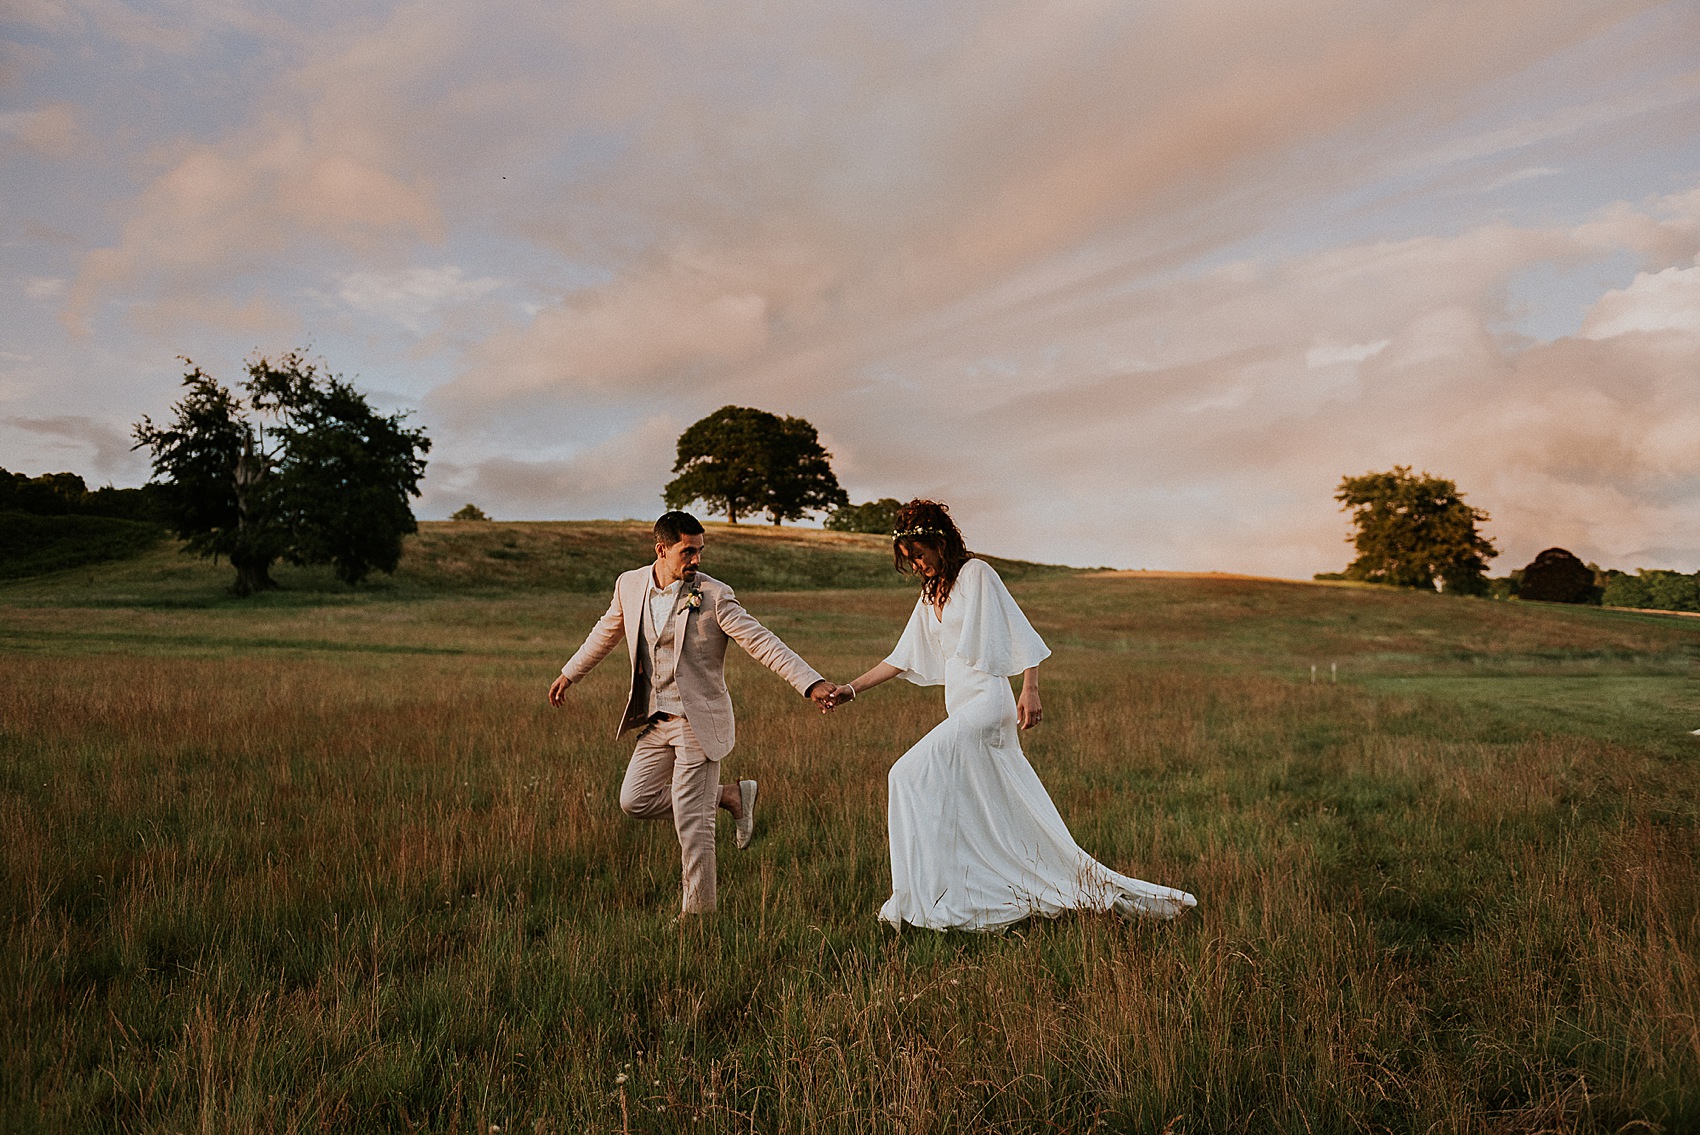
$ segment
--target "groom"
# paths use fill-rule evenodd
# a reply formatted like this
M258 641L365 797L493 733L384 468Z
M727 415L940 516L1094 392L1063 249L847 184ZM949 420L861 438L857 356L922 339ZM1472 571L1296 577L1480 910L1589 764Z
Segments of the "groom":
M716 908L715 808L724 806L736 819L738 848L748 847L753 830L757 782L719 783L719 763L735 744L733 709L724 679L724 656L729 638L825 710L831 709L836 688L742 608L730 587L698 571L705 530L691 514L671 510L654 522L655 562L617 577L612 603L549 689L549 704L560 707L569 687L580 680L624 638L631 660L630 692L617 737L634 728L641 729L621 790L620 803L625 813L640 818L672 817L681 849L684 914L708 913Z

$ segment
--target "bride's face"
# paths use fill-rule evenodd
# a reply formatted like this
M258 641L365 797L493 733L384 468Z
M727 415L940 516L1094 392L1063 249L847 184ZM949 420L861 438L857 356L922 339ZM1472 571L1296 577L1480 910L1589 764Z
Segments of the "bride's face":
M904 545L903 551L913 570L924 578L931 579L939 574L941 559L940 553L924 544Z

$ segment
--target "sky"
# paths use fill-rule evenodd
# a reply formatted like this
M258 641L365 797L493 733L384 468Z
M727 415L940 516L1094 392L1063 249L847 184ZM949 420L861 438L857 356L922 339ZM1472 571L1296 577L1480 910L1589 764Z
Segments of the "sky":
M498 519L653 518L684 427L728 403L804 417L818 427L850 498L944 499L975 549L1056 563L1304 576L1345 566L1350 523L1332 497L1342 477L1404 465L1451 479L1490 520L1501 575L1555 544L1609 568L1700 568L1700 4L1581 0L1283 0L1020 3L362 0L5 0L0 18L0 466L125 486L148 479L130 423L169 417L188 360L232 384L250 356L304 348L388 410L407 410L435 442L417 514L430 520L472 501Z

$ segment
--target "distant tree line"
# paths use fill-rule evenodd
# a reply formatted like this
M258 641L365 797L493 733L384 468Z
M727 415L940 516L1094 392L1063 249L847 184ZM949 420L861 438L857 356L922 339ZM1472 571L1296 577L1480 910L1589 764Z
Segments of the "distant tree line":
M825 523L825 527L830 530L888 535L893 533L897 515L902 503L893 498L882 498L878 500L857 505L849 504L835 510Z
M1693 612L1700 613L1700 570L1690 575L1668 570L1652 570L1638 569L1634 574L1609 569L1602 572L1601 601L1607 606Z
M1507 599L1700 612L1700 571L1690 575L1668 570L1638 570L1633 574L1588 564L1564 548L1547 548L1527 565L1500 578L1486 577L1487 561L1498 554L1491 541L1477 530L1491 518L1485 511L1468 506L1452 480L1411 472L1410 466L1395 466L1391 471L1344 477L1334 498L1351 511L1355 532L1349 539L1359 554L1343 572L1317 574L1318 579L1354 580Z
M110 485L91 490L80 475L69 472L45 473L33 477L0 468L0 513L19 513L41 516L79 515L142 521L158 521L162 518L157 490L150 485L139 488L116 488Z
M1531 564L1491 581L1494 597L1600 605L1613 607L1693 612L1700 613L1700 571L1691 574L1661 569L1638 569L1632 572L1604 568L1592 563L1584 564L1565 549L1555 548L1542 552ZM1549 564L1558 558L1554 552L1575 561L1583 572L1570 569L1573 581L1563 594L1553 595L1549 585L1542 587L1538 569L1544 556ZM1530 586L1531 572L1536 574L1535 587Z

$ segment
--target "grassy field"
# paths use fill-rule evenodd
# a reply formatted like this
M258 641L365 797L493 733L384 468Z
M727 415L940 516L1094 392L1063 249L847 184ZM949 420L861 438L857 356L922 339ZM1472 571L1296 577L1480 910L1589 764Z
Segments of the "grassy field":
M5 902L0 1125L14 1131L1005 1132L1700 1131L1700 737L1700 620L1320 585L1073 573L1012 565L1013 589L1056 654L1043 670L1047 723L1023 742L1080 843L1113 867L1197 893L1200 908L1169 925L1074 916L994 935L891 933L873 919L887 891L884 770L943 713L940 692L891 683L828 719L739 654L729 666L741 731L726 772L763 780L762 833L745 853L722 831L719 916L678 926L678 858L671 828L624 818L616 799L629 745L613 741L623 673L607 663L554 712L543 689L606 603L605 580L645 554L639 529L620 525L428 526L395 579L355 593L314 572L279 572L289 590L242 604L224 597L225 571L157 551L119 563L0 585L0 890ZM714 528L704 569L737 585L749 608L832 677L849 678L890 649L913 596L886 584L883 542Z

